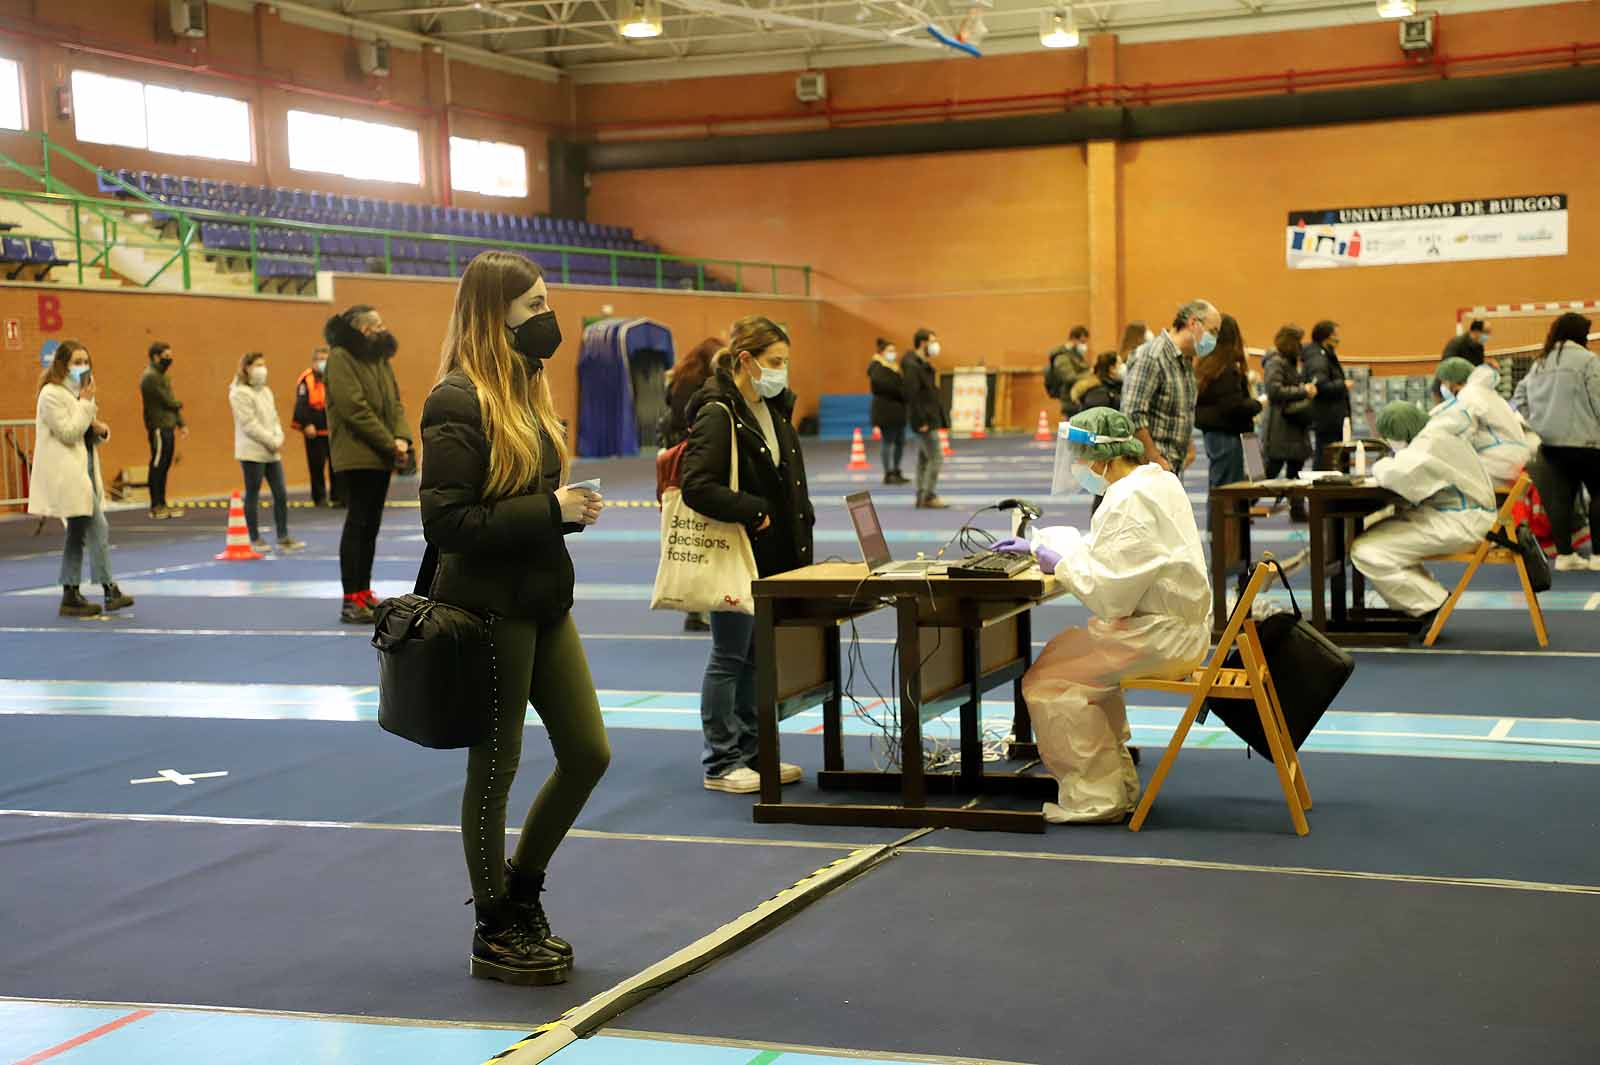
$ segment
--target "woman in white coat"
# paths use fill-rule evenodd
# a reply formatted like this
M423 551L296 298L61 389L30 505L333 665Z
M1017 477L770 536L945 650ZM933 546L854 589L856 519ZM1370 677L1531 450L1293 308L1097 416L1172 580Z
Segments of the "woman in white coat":
M1475 367L1465 358L1453 357L1441 362L1434 376L1444 400L1430 411L1429 419L1454 432L1472 446L1497 490L1507 490L1514 484L1532 457L1538 441L1526 428L1522 420L1496 389L1499 371L1488 365Z
M266 386L267 370L264 354L250 351L242 357L239 370L229 388L229 399L235 426L235 454L242 466L244 477L244 505L247 530L254 549L261 553L269 549L258 533L259 496L263 476L271 487L278 551L286 553L302 550L305 545L290 536L288 528L288 504L280 451L285 435L280 422L274 398Z
M1042 760L1059 785L1058 802L1044 805L1045 819L1056 823L1121 821L1136 808L1141 784L1126 744L1131 736L1120 681L1133 676L1179 677L1201 665L1210 643L1211 593L1200 537L1191 506L1179 478L1155 464L1142 464L1143 450L1127 417L1112 408L1095 408L1074 416L1057 439L1057 493L1070 481L1102 500L1085 535L1070 527L1041 528L1033 541L1003 540L996 549L1034 553L1040 565L1091 611L1087 628L1065 630L1051 640L1023 678L1023 691Z
M104 492L96 448L110 437L109 427L98 419L89 353L79 342L63 340L41 379L36 407L36 439L31 471L28 513L63 520L67 528L61 571L63 595L59 613L66 617L94 617L101 614L101 607L86 600L79 591L86 545L93 581L102 585L107 613L133 605L134 600L121 592L112 575L109 556L109 527L102 508Z

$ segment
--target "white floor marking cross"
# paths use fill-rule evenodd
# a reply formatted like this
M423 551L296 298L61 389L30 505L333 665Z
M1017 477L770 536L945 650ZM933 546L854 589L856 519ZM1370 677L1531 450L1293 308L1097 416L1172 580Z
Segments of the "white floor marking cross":
M196 780L223 777L228 775L227 771L221 771L185 774L171 769L160 769L155 777L131 779L129 784L153 783L167 781L180 786L186 786L194 784Z

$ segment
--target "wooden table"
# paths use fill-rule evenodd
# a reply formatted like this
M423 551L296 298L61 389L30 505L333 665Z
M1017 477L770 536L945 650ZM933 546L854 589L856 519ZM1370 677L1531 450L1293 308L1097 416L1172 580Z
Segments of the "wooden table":
M1058 790L1053 778L984 770L981 735L981 697L988 691L1010 683L1015 707L1022 707L1021 678L1032 660L1031 608L1063 593L1055 580L1033 568L1011 579L954 579L942 576L872 577L864 563L825 563L756 581L752 586L755 605L756 698L761 792L753 813L755 822L892 827L935 827L1044 832L1043 813L927 806L927 795L1025 794L1053 800ZM896 612L900 772L845 769L842 722L841 627L850 621L887 606ZM779 721L818 704L822 705L824 767L818 778L819 788L899 793L898 804L784 802L779 779ZM960 709L960 763L958 772L924 771L922 724L955 708ZM874 678L886 689L889 677Z
M1402 500L1374 483L1331 485L1297 481L1229 484L1211 490L1211 532L1212 538L1213 636L1219 636L1229 617L1226 596L1230 576L1243 583L1253 562L1250 541L1250 507L1258 498L1302 499L1307 503L1311 584L1311 623L1340 646L1405 646L1419 630L1419 621L1395 611L1366 608L1364 578L1350 561L1349 550L1366 517Z

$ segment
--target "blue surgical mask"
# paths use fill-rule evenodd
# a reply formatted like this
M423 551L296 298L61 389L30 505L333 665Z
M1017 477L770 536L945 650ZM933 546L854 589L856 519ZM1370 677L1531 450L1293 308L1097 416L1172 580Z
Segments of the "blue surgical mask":
M1103 475L1095 473L1089 465L1081 463L1074 463L1072 467L1072 474L1081 488L1092 496L1104 496L1109 486L1108 479Z
M766 368L760 368L761 376L754 381L758 394L768 399L777 397L788 387L789 368L785 367L780 369Z
M1452 387L1448 384L1441 382L1439 385L1440 392L1444 399L1448 400L1453 398L1455 393Z
M68 375L75 384L81 384L83 378L89 373L90 367L87 365L77 365L68 367Z
M1217 339L1214 333L1206 330L1196 342L1196 352L1199 357L1206 357L1214 351L1217 343Z

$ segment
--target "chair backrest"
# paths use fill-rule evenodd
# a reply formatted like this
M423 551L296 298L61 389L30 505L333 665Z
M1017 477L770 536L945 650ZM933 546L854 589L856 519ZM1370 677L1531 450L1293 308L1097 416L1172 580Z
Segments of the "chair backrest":
M1528 492L1532 486L1531 476L1525 471L1520 475L1507 494L1497 513L1493 530L1502 530L1509 533L1516 528L1516 520L1514 516L1514 510Z
M1221 668L1227 656L1245 625L1251 622L1251 613L1254 602L1261 590L1270 580L1274 572L1274 557L1269 553L1264 553L1261 560L1257 561L1243 591L1229 616L1229 620L1217 642L1213 655L1208 661L1205 668Z

